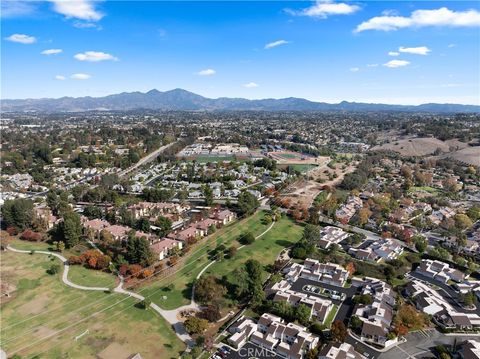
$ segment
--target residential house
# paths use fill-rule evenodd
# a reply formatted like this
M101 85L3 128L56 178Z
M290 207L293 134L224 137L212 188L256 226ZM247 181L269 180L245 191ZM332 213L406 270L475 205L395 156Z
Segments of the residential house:
M159 260L163 260L164 259L170 254L173 249L178 248L180 251L183 247L183 243L181 241L173 240L169 238L163 238L163 239L150 245L151 250L155 253L157 254Z

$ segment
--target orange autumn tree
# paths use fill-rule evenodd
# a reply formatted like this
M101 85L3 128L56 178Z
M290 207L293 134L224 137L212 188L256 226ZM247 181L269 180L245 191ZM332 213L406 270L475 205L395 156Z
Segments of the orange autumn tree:
M346 266L347 267L345 267L347 271L348 271L350 276L353 276L354 272L355 274L356 268L353 262L349 262Z

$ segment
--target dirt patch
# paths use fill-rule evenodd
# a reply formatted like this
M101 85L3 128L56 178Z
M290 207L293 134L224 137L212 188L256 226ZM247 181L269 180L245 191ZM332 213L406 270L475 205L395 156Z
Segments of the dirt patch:
M289 186L289 191L285 194L280 197L284 198L288 198L292 204L296 207L305 208L309 208L312 204L316 196L320 193L322 189L322 185L314 181L300 180Z
M478 147L467 147L449 154L445 157L449 157L461 162L471 165L476 166L480 166L480 146L476 146Z
M358 164L355 162L353 162L344 168L345 164L340 162L338 162L331 168L327 166L318 167L307 173L314 180L318 182L323 186L333 187L338 184L341 183L346 174L353 172L356 168Z
M390 150L398 153L404 156L422 156L434 154L434 152L438 149L443 152L448 152L466 147L468 145L457 140L442 141L436 138L430 137L424 138L409 138L394 140L380 146L375 146L370 150Z
M97 357L103 359L126 359L130 357L133 353L127 348L120 344L116 342L110 343L107 347L97 354Z
M50 301L48 294L44 293L42 293L34 298L34 299L24 304L17 309L23 314L37 314L43 311L46 307Z
M39 328L34 331L34 335L39 338L41 338L52 335L57 332L55 330L45 326L40 326Z

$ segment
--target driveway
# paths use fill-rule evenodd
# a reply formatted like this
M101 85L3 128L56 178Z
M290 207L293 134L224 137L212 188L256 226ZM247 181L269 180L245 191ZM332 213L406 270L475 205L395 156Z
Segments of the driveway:
M447 284L439 282L431 278L422 275L416 272L410 272L409 275L419 280L427 282L431 284L440 288L437 292L453 307L459 312L464 313L475 313L480 316L480 306L477 305L476 309L472 310L468 310L459 305L457 301L458 299L458 293L452 288Z

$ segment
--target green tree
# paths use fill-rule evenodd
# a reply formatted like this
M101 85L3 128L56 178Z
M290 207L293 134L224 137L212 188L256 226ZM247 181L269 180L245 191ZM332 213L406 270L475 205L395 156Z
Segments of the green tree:
M204 319L192 316L191 316L184 322L185 326L186 329L189 334L200 334L204 332L208 327L208 321Z
M57 231L60 240L62 240L67 248L71 248L78 244L80 240L82 232L82 227L80 217L77 213L73 212L66 212L63 216L63 220L58 224Z
M149 232L150 230L150 223L148 219L146 218L141 218L137 221L136 226L136 228L141 231L145 232Z
M360 332L363 325L362 319L361 321L359 318L359 317L354 315L354 316L351 317L350 322L350 326L354 332L358 334Z
M246 245L248 245L254 243L255 239L255 237L252 232L247 232L243 234L242 234L239 240L240 243Z
M455 224L456 228L457 228L460 230L464 230L468 228L472 227L473 223L472 221L467 215L463 214L457 214L454 216Z
M143 266L148 266L152 264L154 260L154 255L151 249L148 241L143 237L135 237L134 233L130 234L127 241L125 257L130 264L139 264Z
M204 185L202 189L203 190L203 194L205 198L205 202L207 206L211 206L213 203L213 192L212 188L208 185Z
M24 230L32 225L33 217L33 204L32 200L19 198L20 199L9 200L5 201L2 208L2 212L3 222L5 227L14 227L20 230Z
M295 312L295 316L299 323L305 326L308 326L310 320L311 310L309 307L304 304L301 304L296 307Z
M222 285L221 285L216 277L212 275L207 276L203 276L198 279L195 284L195 299L204 304L211 304L219 302L227 292L226 288Z
M304 228L302 239L310 245L315 245L320 239L320 227L315 225L309 224L307 224Z
M425 252L425 251L427 247L427 242L425 238L421 236L415 236L414 235L413 240L415 244L415 248L421 253Z
M87 205L84 209L83 214L90 219L101 218L103 213L102 214L102 210L99 207L91 205Z
M238 209L240 215L248 215L253 214L260 204L258 200L254 195L247 191L243 191L238 197L237 201L237 205Z
M166 236L171 232L172 228L172 221L168 218L161 216L159 216L156 221L155 224L159 229L157 234L161 237L165 237Z

